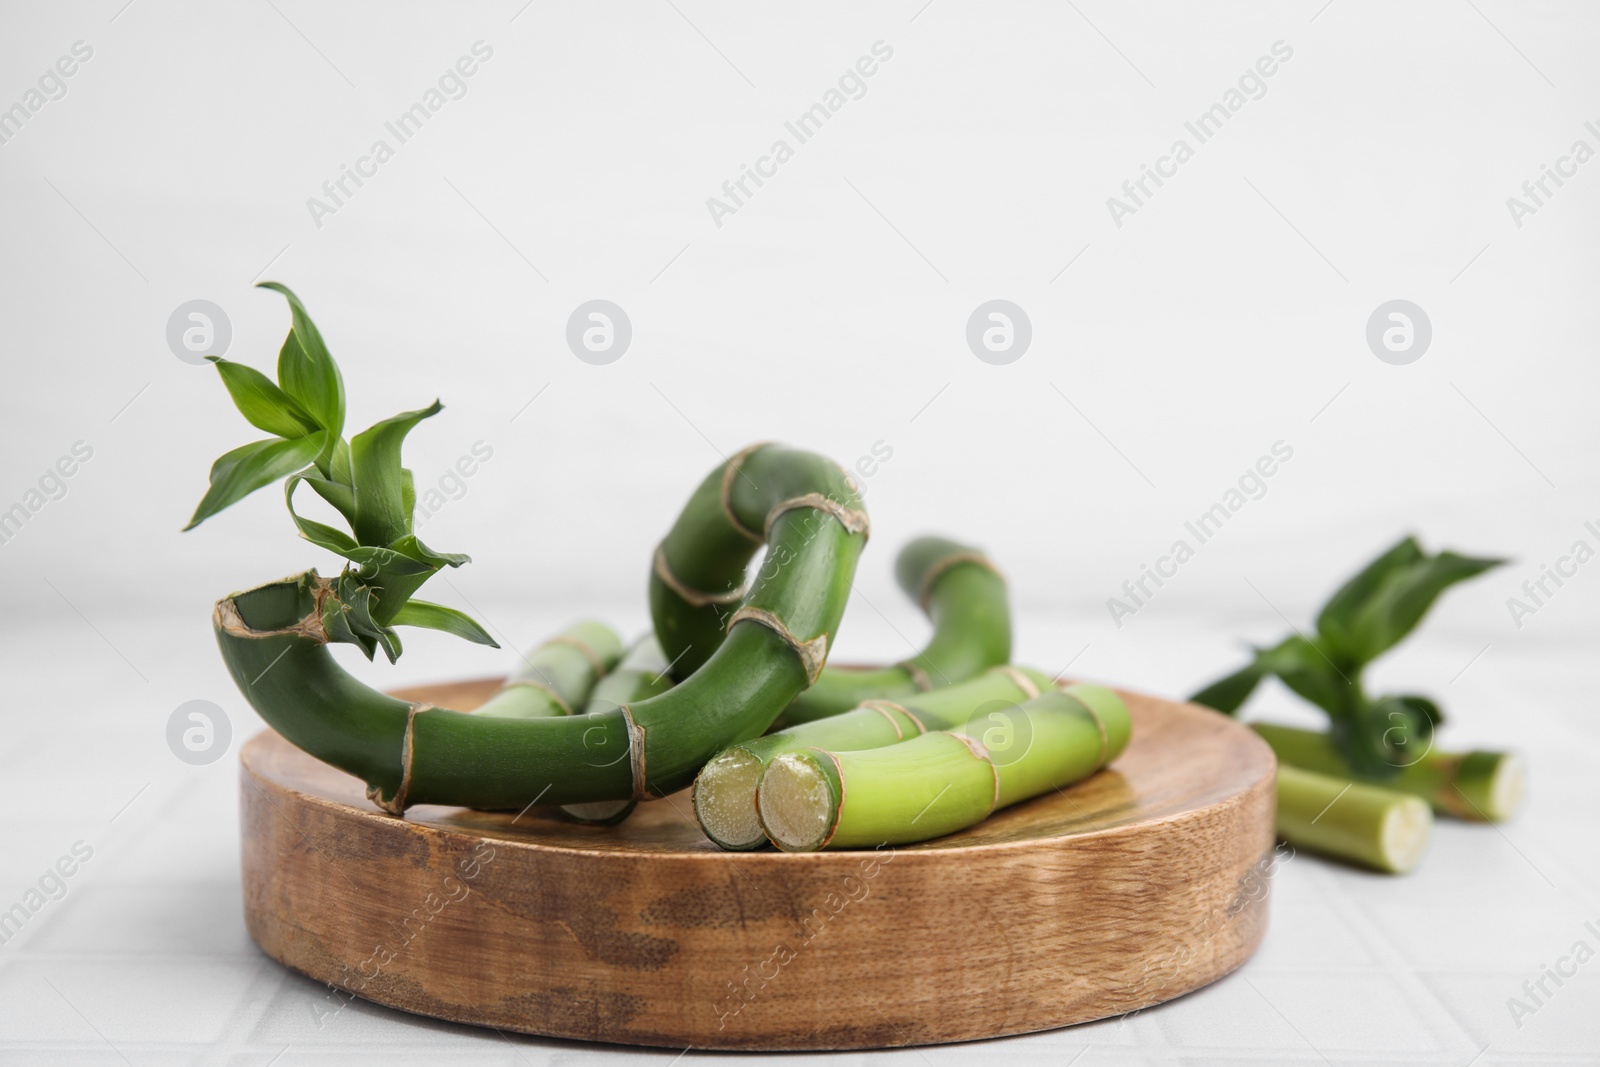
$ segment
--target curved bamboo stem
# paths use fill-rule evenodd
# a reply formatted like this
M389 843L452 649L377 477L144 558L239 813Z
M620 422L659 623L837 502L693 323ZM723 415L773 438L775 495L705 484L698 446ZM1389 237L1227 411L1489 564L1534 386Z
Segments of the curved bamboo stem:
M1002 710L1037 696L1052 685L1048 675L1024 668L994 667L975 678L946 688L903 698L900 702L874 699L849 712L799 724L729 747L706 764L695 780L693 802L696 816L707 836L726 850L748 850L761 847L768 842L757 815L756 796L761 775L772 760L785 753L809 747L837 751L854 751L892 745L930 731L957 728L990 704Z
M664 652L680 646L695 653L701 667L668 692L605 712L579 716L503 718L414 706L376 692L343 672L328 653L320 609L330 585L312 572L230 597L218 603L213 622L223 657L241 691L266 721L303 750L367 781L369 795L382 809L398 813L414 802L513 810L535 802L560 805L664 795L686 786L705 761L726 745L759 735L821 670L839 622L867 531L867 518L847 474L822 456L763 445L741 453L714 471L707 484L730 486L725 499L698 491L663 543L674 566L697 575L718 565L716 555L738 528L769 543L765 567L719 631L708 632L695 605L663 596L653 575L653 614Z
M653 635L648 635L635 643L613 670L597 681L583 709L583 714L599 714L617 710L622 706L660 695L673 687L666 659ZM612 825L620 822L632 813L638 802L631 798L564 805L562 810L576 821L598 825Z
M1123 700L1104 687L1076 684L1007 709L997 709L978 716L954 730L932 732L904 742L877 749L842 752L811 748L786 753L771 761L761 781L756 799L761 825L774 844L787 851L869 847L926 840L975 825L1000 808L1083 779L1106 765L1126 748L1132 729Z
M898 554L895 568L898 585L930 616L934 633L925 648L910 660L882 668L830 667L783 712L785 725L808 722L849 711L869 699L893 699L965 681L992 667L1011 661L1012 637L1008 592L1004 577L980 550L943 537L924 536L907 543Z
M622 653L621 640L611 628L597 622L587 621L575 624L526 655L522 666L473 714L513 718L532 718L575 714L583 709L597 683L615 667Z

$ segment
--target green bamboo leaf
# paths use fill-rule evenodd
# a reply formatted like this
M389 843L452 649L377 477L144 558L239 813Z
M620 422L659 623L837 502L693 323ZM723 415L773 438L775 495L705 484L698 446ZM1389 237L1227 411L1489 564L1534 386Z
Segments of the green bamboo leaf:
M346 486L353 486L352 480L349 443L341 438L335 445L332 451L329 476L333 481Z
M1351 720L1340 724L1333 732L1335 744L1353 768L1369 778L1380 779L1397 775L1402 769L1418 762L1429 751L1433 734L1443 717L1437 705L1427 698L1415 695L1387 695L1362 706Z
M423 543L413 534L409 534L391 543L389 548L434 569L446 566L457 568L471 561L471 556L461 553L444 553L435 551Z
M374 597L372 588L348 577L341 582L340 598L349 606L349 618L351 626L358 635L382 648L391 664L401 655L401 643L397 634L390 628L376 621L372 614Z
M1505 562L1501 559L1467 557L1447 551L1418 561L1402 571L1390 574L1354 618L1352 629L1355 639L1353 653L1361 664L1370 661L1399 642L1417 626L1439 596L1451 586L1476 576Z
M341 513L347 521L353 523L354 509L354 492L347 484L330 480L308 473L303 480L324 500Z
M295 489L303 482L314 486L319 479L303 470L285 483L285 493L288 509L299 533L305 539L359 565L365 577L374 577L380 572L391 577L407 577L431 573L441 566L392 548L360 545L349 535L335 528L300 515L295 509L293 499Z
M279 384L319 425L337 439L342 433L345 415L345 393L341 375L320 334L300 300L289 288L277 282L262 282L257 286L279 292L288 300L292 314L292 328L280 352L277 369Z
M303 482L315 486L319 479L303 470L287 480L285 484L285 498L287 507L300 536L313 543L350 560L360 547L353 537L333 527L301 516L294 508L294 491Z
M370 661L373 657L377 642L356 632L350 622L350 608L336 596L324 598L321 615L323 629L331 643L346 643L353 644L360 648Z
M411 598L399 611L392 620L395 625L406 625L428 628L446 632L473 642L496 648L500 647L481 625L462 612L442 605Z
M353 529L355 509L353 486L351 482L350 447L348 442L340 438L326 457L327 477L307 477L306 481L323 499L340 512Z
M375 598L373 589L347 573L340 578L338 597L346 604L348 624L367 648L382 647L388 660L393 664L401 655L401 643L397 634L390 628L376 621L371 613Z
M401 447L407 434L421 421L443 410L437 400L427 408L404 413L382 421L354 436L351 441L351 478L355 493L355 516L352 525L358 541L365 545L389 545L412 532L412 516L406 505L405 478L400 460Z
M1383 584L1393 576L1403 572L1425 558L1425 553L1414 537L1407 536L1375 559L1338 589L1324 606L1317 620L1318 635L1338 658L1349 660L1361 642L1354 630L1357 617Z
M1342 673L1316 644L1308 639L1297 635L1259 654L1257 663L1264 671L1277 676L1288 688L1325 711L1336 720L1348 717L1352 706L1359 701L1359 690L1353 678Z
M292 440L273 438L251 443L226 453L213 464L210 474L210 486L185 529L190 529L251 493L295 472L309 463L325 444L326 434L320 432Z
M240 413L257 428L284 438L298 438L319 429L317 422L291 397L264 375L249 366L216 357L208 357L217 368L224 384Z
M1229 715L1235 714L1266 674L1258 662L1253 662L1240 670L1211 684L1191 695L1190 701Z

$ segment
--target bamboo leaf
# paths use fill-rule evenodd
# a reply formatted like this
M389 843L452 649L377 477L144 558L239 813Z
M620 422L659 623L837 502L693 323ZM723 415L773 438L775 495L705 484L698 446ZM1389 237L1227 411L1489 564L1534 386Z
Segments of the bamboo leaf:
M329 475L331 480L346 486L353 486L352 481L349 444L341 438L336 444L332 452Z
M1292 691L1324 710L1334 719L1348 718L1352 705L1359 701L1359 690L1353 678L1343 675L1318 646L1308 639L1297 635L1258 655L1257 663L1265 671L1277 676Z
M351 481L350 446L341 438L333 447L327 461L328 478L307 476L306 480L319 495L343 515L353 528L355 511L354 490Z
M412 532L412 515L406 507L405 479L400 460L401 448L406 436L418 423L443 409L437 400L427 408L404 413L382 421L354 436L351 441L351 469L355 508L353 527L357 540L364 545L389 545Z
M1364 664L1395 645L1417 626L1436 600L1451 586L1476 576L1505 562L1501 559L1473 558L1446 551L1430 558L1421 559L1402 571L1390 574L1354 618L1352 629L1355 642L1352 651L1358 662Z
M372 613L375 597L372 587L347 572L339 577L335 590L336 598L342 605L344 622L371 659L375 647L382 647L391 664L398 659L402 650L401 641L393 629L376 621Z
M433 550L423 543L413 534L409 534L391 543L391 549L435 569L446 566L457 568L471 561L471 556L461 553L444 553Z
M1341 658L1350 658L1360 643L1354 631L1357 618L1383 584L1392 577L1405 571L1426 557L1415 537L1407 536L1375 559L1338 589L1324 606L1316 621L1319 637Z
M373 658L376 642L357 633L350 623L349 606L336 596L326 598L323 602L321 617L323 628L330 642L353 644L360 648L369 660Z
M302 537L311 542L348 559L360 548L354 538L344 532L320 522L303 517L295 510L293 499L295 490L302 481L315 486L319 479L302 471L285 482L285 501L292 519Z
M293 473L308 464L325 444L326 434L321 432L294 439L271 438L246 445L226 453L213 464L210 474L210 486L185 529L189 529L255 491Z
M1258 662L1253 662L1240 670L1211 684L1192 695L1190 701L1232 716L1251 694L1265 675Z
M1428 752L1433 733L1443 717L1437 705L1427 698L1414 695L1387 695L1364 705L1353 720L1342 724L1334 733L1335 742L1346 759L1358 772L1373 778L1390 777L1421 759Z
M340 482L328 480L312 474L307 474L303 479L318 495L342 514L348 522L353 522L354 508L354 493L350 486Z
M395 625L417 626L446 632L473 642L496 648L500 647L481 625L462 612L442 605L411 598L396 614L392 620Z
M345 415L345 393L341 375L320 334L300 300L288 287L276 282L262 282L259 286L282 294L288 301L292 314L292 328L280 352L277 369L279 386L291 397L324 429L336 440L342 433Z
M286 438L297 438L316 431L319 425L298 403L263 374L251 367L217 357L208 357L216 367L237 409L252 425L269 433Z

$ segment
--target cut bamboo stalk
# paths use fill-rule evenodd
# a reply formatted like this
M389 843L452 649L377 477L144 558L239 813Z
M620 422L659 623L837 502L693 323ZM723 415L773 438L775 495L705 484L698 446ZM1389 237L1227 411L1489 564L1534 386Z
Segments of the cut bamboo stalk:
M1407 873L1417 865L1429 844L1433 823L1433 811L1423 799L1408 793L1280 764L1277 774L1277 834L1291 845L1391 873Z
M875 699L852 711L803 723L730 747L709 762L696 778L693 797L695 814L708 837L727 850L757 849L767 842L756 811L757 786L766 767L781 754L805 748L851 751L890 746L933 730L948 730L966 722L988 703L1006 708L1037 696L1051 685L1049 677L1035 670L998 666L971 680L942 689L892 701Z
M1131 722L1122 699L1103 686L1077 685L1044 694L1008 710L989 710L953 730L932 732L904 742L870 750L840 752L808 747L773 758L762 777L757 794L758 817L767 836L784 851L872 847L929 840L977 824L998 809L1087 778L1122 753L1131 735Z
M1250 723L1251 727L1270 745L1281 762L1321 774L1367 782L1420 797L1438 812L1469 820L1499 822L1512 816L1522 801L1525 785L1524 763L1515 753L1477 750L1460 754L1432 750L1387 778L1376 778L1355 773L1326 733L1269 723Z

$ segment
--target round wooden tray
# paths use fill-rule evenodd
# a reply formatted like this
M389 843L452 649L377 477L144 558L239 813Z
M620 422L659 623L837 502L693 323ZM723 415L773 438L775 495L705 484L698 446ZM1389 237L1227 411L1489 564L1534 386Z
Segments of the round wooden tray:
M1126 692L1134 724L1133 743L1112 768L1063 792L1014 806L967 831L913 847L823 854L721 853L700 833L685 793L644 805L620 827L584 827L537 808L518 815L419 805L401 819L381 814L364 799L362 783L305 755L268 730L241 750L244 906L249 933L269 956L331 986L326 1011L336 1011L353 994L392 1007L449 1020L562 1038L699 1049L855 1049L960 1041L1041 1030L1132 1011L1198 989L1242 964L1264 936L1273 841L1273 756L1251 731L1205 709ZM398 696L465 710L478 705L499 683L492 679L405 690Z

